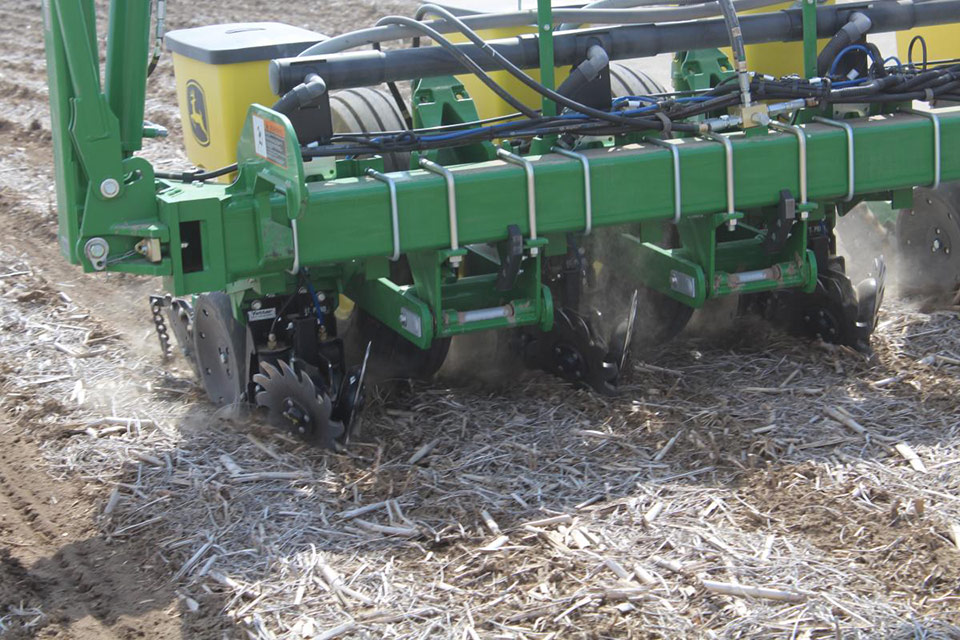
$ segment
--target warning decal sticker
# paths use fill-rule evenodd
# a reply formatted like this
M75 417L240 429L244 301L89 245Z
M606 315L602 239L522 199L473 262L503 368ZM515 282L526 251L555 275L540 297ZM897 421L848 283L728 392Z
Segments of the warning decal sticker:
M255 153L266 160L282 168L287 168L285 137L285 129L282 125L255 115L252 117Z

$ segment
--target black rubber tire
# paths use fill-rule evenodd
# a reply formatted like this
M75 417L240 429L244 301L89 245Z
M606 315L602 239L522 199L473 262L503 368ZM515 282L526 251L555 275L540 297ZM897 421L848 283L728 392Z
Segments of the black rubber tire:
M245 400L249 377L249 353L247 349L246 328L234 318L230 298L222 291L198 295L194 309L194 350L201 383L211 402L218 406L231 405Z
M377 89L365 87L344 90L331 93L330 102L334 133L352 133L396 131L407 129L405 122L392 96L387 92ZM392 153L383 155L385 171L389 172L409 170L410 166L410 153Z
M647 74L622 62L611 62L609 66L610 71L611 93L613 98L629 96L638 96L665 93L666 89Z
M435 339L428 349L421 349L374 317L357 307L348 318L338 321L338 331L344 338L349 353L355 358L361 359L368 343L372 343L368 374L382 380L401 378L420 380L429 380L437 373L444 362L450 348L451 338ZM397 261L390 263L390 279L395 283L401 285L413 284L412 274L405 255Z
M812 338L821 338L824 342L846 345L862 352L870 352L869 337L873 327L866 331L861 330L857 325L858 309L856 290L841 268L830 268L819 274L816 291L811 294L797 294L793 296L794 306L790 312L794 334Z

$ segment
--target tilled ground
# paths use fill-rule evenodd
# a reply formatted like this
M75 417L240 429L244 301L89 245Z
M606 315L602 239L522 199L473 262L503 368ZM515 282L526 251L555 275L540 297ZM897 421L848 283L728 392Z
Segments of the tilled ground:
M877 333L875 357L782 336L761 323L739 321L652 352L627 375L624 395L606 400L538 374L451 376L433 385L395 387L374 393L358 439L344 456L313 451L263 426L256 416L210 409L184 363L162 364L145 300L157 283L114 274L83 276L57 254L39 3L0 4L0 84L4 95L0 121L0 222L5 230L0 248L0 636L95 638L574 637L960 638L960 322L955 308L920 309L900 301L889 304ZM414 5L353 2L284 7L248 1L226 5L202 0L170 4L171 28L231 20L277 19L333 33ZM169 141L150 142L146 153L168 167L184 165L169 61L163 62L152 84L147 117L172 128ZM732 583L767 591L723 594ZM462 367L476 373L478 347Z

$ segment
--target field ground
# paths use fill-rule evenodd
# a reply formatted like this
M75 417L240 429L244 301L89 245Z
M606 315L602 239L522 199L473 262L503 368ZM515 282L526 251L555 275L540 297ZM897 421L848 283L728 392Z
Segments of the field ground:
M604 399L535 373L449 374L433 384L397 386L374 393L358 439L343 456L307 449L242 412L214 411L204 400L185 362L163 366L145 299L159 283L113 274L85 277L58 255L39 2L0 3L0 144L0 427L0 635L12 638L678 638L960 638L960 323L956 309L891 299L883 312L872 358L823 344L789 338L760 323L740 321L688 335L649 354L627 374L623 396ZM229 3L199 0L169 5L170 28L222 21L276 19L333 33L415 5L354 0L286 6L251 0ZM146 154L167 167L184 166L171 65L166 58L151 83L147 117L171 128L171 139L149 143ZM767 589L757 594L720 592L729 583ZM658 58L653 71L664 81L668 71Z

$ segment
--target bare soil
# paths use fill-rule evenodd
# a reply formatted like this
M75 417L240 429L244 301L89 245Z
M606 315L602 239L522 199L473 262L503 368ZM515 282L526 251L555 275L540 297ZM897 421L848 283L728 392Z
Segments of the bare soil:
M650 353L627 376L621 398L600 398L539 374L464 376L374 392L358 440L344 456L309 450L249 416L215 412L206 405L184 362L162 363L145 299L160 283L118 274L83 275L59 256L39 2L0 2L0 300L0 636L15 638L324 638L347 637L648 638L705 637L960 638L960 321L955 308L891 301L883 315L873 357L783 336L764 324L736 322L708 336L693 333ZM358 1L291 3L196 1L168 5L170 29L218 22L274 19L331 33L366 25L390 11L411 13L414 3ZM169 58L165 57L150 83L147 118L171 128L170 139L148 142L144 154L165 168L186 166ZM774 588L801 598L790 602L719 594L707 588L711 581ZM916 470L895 447L906 442L925 466ZM660 60L652 71L661 81L668 75Z

